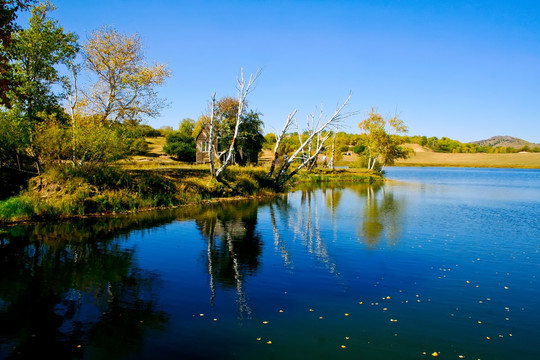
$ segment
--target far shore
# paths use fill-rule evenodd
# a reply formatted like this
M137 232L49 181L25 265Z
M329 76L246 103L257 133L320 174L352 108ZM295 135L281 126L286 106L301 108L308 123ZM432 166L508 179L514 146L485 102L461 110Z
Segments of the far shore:
M439 153L431 151L427 151L418 146L412 147L415 152L407 159L397 161L395 166L444 167L477 167L500 168L519 168L540 169L540 153L532 153L526 152L506 154L506 153L499 154L493 153Z

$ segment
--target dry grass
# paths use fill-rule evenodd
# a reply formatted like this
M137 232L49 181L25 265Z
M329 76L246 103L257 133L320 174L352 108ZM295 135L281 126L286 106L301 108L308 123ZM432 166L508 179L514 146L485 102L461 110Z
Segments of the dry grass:
M510 168L540 168L540 153L526 153L498 154L476 153L472 154L462 153L437 153L424 148L420 149L410 146L416 151L409 159L403 160L399 160L395 165L402 166L440 166L463 167L487 167Z
M395 164L398 166L441 166L464 167L489 167L512 168L540 168L540 153L489 154L483 153L470 154L460 153L438 153L417 144L404 144L415 151L410 158L405 160L400 160ZM130 169L182 168L189 169L197 168L201 167L206 169L209 165L190 165L180 162L174 160L163 152L163 147L165 143L165 137L146 138L146 140L149 145L149 153L145 156L137 156L133 158L128 162L124 162L122 165ZM350 155L344 155L342 160L335 164L339 166L347 166L358 158L358 154L350 153ZM273 157L271 151L264 150L260 160L261 165L268 165Z

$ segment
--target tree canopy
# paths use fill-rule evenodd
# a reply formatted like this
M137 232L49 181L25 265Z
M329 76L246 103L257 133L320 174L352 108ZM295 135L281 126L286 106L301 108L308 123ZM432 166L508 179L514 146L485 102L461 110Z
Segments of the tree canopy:
M137 34L130 35L120 34L114 27L106 26L93 32L83 46L83 54L86 68L94 75L95 81L86 95L91 111L100 115L103 120L120 123L127 122L140 123L144 117L156 117L166 104L165 100L158 97L156 87L162 85L171 74L169 69L163 64L150 65L145 62L141 39Z
M372 109L365 120L359 123L359 127L364 133L364 140L365 150L368 156L367 168L371 170L375 170L375 165L378 164L382 167L391 165L398 159L408 157L409 153L407 149L400 146L400 139L397 135L401 133L406 133L407 129L402 120L395 116L385 120L379 113Z

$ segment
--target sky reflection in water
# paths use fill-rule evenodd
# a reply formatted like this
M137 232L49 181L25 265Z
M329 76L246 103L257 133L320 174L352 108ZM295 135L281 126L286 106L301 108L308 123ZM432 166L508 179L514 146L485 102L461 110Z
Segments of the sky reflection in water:
M2 230L0 252L0 358L54 354L58 358L171 358L272 359L325 358L416 359L436 354L442 359L479 359L538 358L540 351L533 345L539 334L540 312L538 308L540 171L452 169L390 169L387 176L400 180L383 186L345 185L338 187L302 188L283 197L256 201L243 201L140 214L132 216L12 227Z

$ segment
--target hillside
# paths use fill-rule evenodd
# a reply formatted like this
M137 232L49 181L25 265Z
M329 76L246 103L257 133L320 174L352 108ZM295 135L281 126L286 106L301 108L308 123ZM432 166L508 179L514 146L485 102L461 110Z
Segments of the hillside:
M524 146L535 147L540 146L540 144L535 144L522 139L517 138L509 136L494 136L488 139L471 142L472 144L476 144L480 146L501 147L506 147L521 148Z

